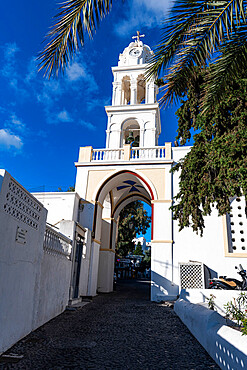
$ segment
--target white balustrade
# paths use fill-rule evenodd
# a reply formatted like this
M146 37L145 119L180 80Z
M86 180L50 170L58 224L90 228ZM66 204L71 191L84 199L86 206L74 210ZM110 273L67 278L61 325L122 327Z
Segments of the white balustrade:
M130 160L144 160L161 159L165 159L165 146L156 146L158 147L148 148L133 148L131 149L131 153Z
M71 245L72 241L64 235L54 229L50 226L46 224L46 228L43 247L44 249L48 254L59 255L67 258L70 259L71 251L72 251L72 247Z
M121 149L94 149L92 155L92 161L117 161L123 159L123 149L119 148Z
M131 149L130 157L130 161L143 160L162 159L166 159L165 156L165 146L155 146L157 147L148 148L144 148L136 147ZM92 162L115 161L124 160L124 150L125 149L122 148L118 149L94 149L92 153Z

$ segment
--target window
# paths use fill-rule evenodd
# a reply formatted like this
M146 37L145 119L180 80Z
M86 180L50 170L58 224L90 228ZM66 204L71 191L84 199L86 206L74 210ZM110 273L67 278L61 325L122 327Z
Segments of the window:
M226 251L227 255L242 254L246 254L247 246L247 225L246 206L245 197L235 197L231 202L231 210L229 214L227 214L225 220L226 220L227 238L227 244L228 246Z

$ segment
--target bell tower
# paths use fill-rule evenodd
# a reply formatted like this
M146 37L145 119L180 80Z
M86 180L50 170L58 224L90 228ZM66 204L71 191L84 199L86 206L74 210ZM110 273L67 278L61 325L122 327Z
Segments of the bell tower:
M144 36L137 31L137 36L133 36L134 41L129 44L119 56L118 66L112 67L113 77L112 105L105 108L108 118L108 123L106 133L106 148L113 149L120 148L131 141L135 143L135 146L142 148L151 148L158 145L158 138L161 131L159 107L156 97L159 88L154 84L155 78L153 77L145 81L145 73L147 69L149 61L153 55L153 52L149 46L144 44L139 38Z

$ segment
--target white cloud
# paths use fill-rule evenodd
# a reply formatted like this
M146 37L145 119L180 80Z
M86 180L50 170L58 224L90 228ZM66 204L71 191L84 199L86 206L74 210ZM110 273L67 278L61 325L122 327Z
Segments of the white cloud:
M12 146L13 147L17 149L21 149L23 145L22 139L19 136L15 135L8 130L6 129L0 129L0 149L4 150L5 149L9 150Z
M109 98L96 98L89 100L87 100L86 107L89 112L97 107L102 107L106 106L111 105L111 97L107 97Z
M28 92L26 88L20 87L20 85L23 85L23 77L18 71L16 60L16 53L20 50L17 45L16 43L7 43L0 47L3 49L4 56L4 60L3 67L0 71L0 74L7 79L9 86L13 88L19 95L19 99L22 99L23 97L28 95Z
M8 59L6 60L11 61L15 56L16 52L18 52L20 50L15 42L13 43L6 43L4 47L4 53L5 59Z
M85 120L80 120L79 123L80 125L90 130L96 130L96 128L92 123L84 121Z
M86 78L87 77L87 73L85 72L85 68L81 63L75 62L69 66L67 70L67 76L69 81L76 81L82 78Z
M16 129L20 131L23 131L25 129L26 125L18 118L17 117L15 113L13 113L10 118L9 125L10 126L11 126Z
M121 36L133 32L137 29L141 30L142 27L151 28L161 24L168 12L172 4L172 0L159 0L161 1L153 0L130 0L129 6L123 7L125 12L125 16L123 20L118 23L115 28L116 32Z
M4 127L13 131L18 131L22 133L23 134L27 134L28 130L26 127L25 123L20 119L17 117L15 113L11 113L9 119L6 120L4 124Z
M37 76L37 69L38 71L37 65L37 61L35 57L32 57L30 61L28 66L28 70L27 74L25 78L25 82L29 83L30 82L34 80Z
M54 124L61 122L71 122L75 119L68 112L71 108L70 103L68 98L68 105L60 106L61 102L64 97L73 97L73 101L80 102L84 100L88 111L100 103L104 105L103 98L100 94L99 87L93 73L93 69L90 61L85 61L82 55L78 55L67 69L63 79L44 79L41 74L37 74L37 62L36 58L32 57L27 64L26 71L24 71L17 57L16 53L20 50L15 42L11 44L5 44L0 47L3 53L3 57L4 61L2 69L0 69L0 75L5 78L9 87L11 87L18 96L18 101L29 98L35 98L41 105L43 109L47 123ZM22 130L23 136L27 129L20 119L14 114L5 123L4 128L8 128L14 132ZM13 107L17 98L13 97ZM89 124L91 130L95 129L93 125Z
M40 85L40 79L39 81L38 79L37 84L33 85L35 89L35 92L37 100L44 105L44 109L48 117L50 116L54 109L53 108L55 103L56 103L60 96L62 96L64 92L63 88L58 80L41 80L41 88Z
M72 122L73 120L69 114L66 110L62 110L64 111L59 112L57 116L57 119L63 122Z
M68 67L67 74L67 82L68 88L73 88L78 89L78 84L75 84L75 82L79 82L80 84L80 90L83 83L83 90L88 94L94 94L98 92L99 88L97 83L92 72L91 73L90 67L82 58L81 54L77 59L78 60L74 62Z

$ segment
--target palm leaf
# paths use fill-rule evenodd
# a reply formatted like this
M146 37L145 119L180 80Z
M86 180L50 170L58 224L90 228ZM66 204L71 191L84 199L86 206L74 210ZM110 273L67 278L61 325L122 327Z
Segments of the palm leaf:
M186 76L190 77L193 71L195 65L200 66L206 65L211 58L214 52L219 50L220 45L233 37L235 33L240 32L246 25L245 11L246 11L247 0L216 0L212 1L196 0L176 0L176 4L167 20L168 26L164 26L163 42L157 47L156 52L146 76L150 77L153 73L166 72L169 66L169 70L165 77L164 94L161 101L167 103L171 102L178 97L184 84L182 81Z
M56 22L46 37L47 44L38 57L39 62L39 70L44 69L46 75L49 77L53 74L57 75L59 71L63 71L80 46L84 45L84 28L91 38L96 28L99 21L103 16L109 13L112 2L112 0L68 0L59 8L59 12L56 17Z
M246 75L247 65L247 46L246 35L247 29L245 33L243 30L242 32L238 33L232 38L224 43L221 49L221 53L215 61L211 64L204 88L204 92L203 97L201 103L201 107L203 111L205 111L213 106L219 102L220 102L225 93L226 89L232 82L234 78L241 78Z

